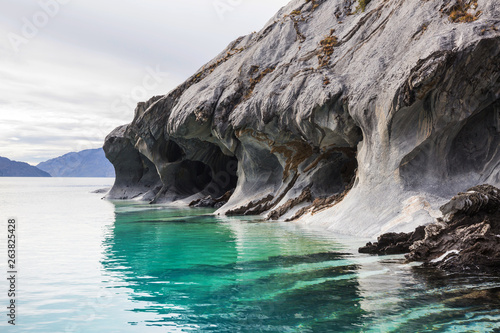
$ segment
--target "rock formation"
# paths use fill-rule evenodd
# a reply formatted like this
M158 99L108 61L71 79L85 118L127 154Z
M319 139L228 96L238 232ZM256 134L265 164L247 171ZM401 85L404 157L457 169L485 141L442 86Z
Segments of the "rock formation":
M204 198L215 199L234 189L232 196L216 213L223 214L260 214L271 219L294 220L348 234L372 236L388 232L407 232L440 216L438 206L458 190L486 182L500 187L500 61L500 8L495 0L368 1L336 0L294 0L276 14L261 31L236 39L220 54L173 91L138 104L132 122L115 130L107 137L104 147L107 156L116 168L116 183L107 198L134 198L159 202L177 202L185 204Z
M436 223L419 227L413 233L385 234L380 236L377 243L369 243L364 247L359 249L360 253L384 254L408 253L406 257L408 261L422 261L425 266L436 267L447 271L460 272L483 272L500 273L500 190L490 185L481 185L470 188L466 193L460 193L440 208L445 218L439 218Z
M222 196L218 198L214 198L210 195L204 198L199 199L192 201L189 205L190 207L205 208L219 208L226 204L232 195L233 194L233 190L231 190L227 192Z
M438 222L425 227L425 235L424 239L416 241L409 247L410 253L406 256L409 261L422 261L427 265L450 271L458 271L462 272L473 271L500 272L500 189L487 185L482 185L471 188L465 193L461 193L441 208L446 219L438 219Z
M367 243L366 246L359 248L359 253L374 254L382 255L399 254L404 254L410 252L410 247L417 241L424 239L425 235L425 226L419 226L414 232L408 233L389 233L378 236L377 242L372 243L372 242Z

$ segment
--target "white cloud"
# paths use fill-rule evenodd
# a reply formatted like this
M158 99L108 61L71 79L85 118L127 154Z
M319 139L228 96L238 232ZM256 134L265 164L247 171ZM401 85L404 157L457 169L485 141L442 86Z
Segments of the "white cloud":
M101 146L106 135L114 128L132 120L134 104L146 96L165 94L217 54L230 42L239 36L261 28L287 0L186 0L182 1L152 0L39 0L5 0L0 3L0 113L0 156L35 163L72 151ZM19 52L15 52L10 39L15 34L24 38L28 23L37 23L35 34L19 45ZM141 88L152 69L169 73L156 82L149 79L146 92ZM43 10L40 3L52 5L47 22L43 22ZM221 14L220 3L227 5ZM60 1L59 9L54 6L54 1Z

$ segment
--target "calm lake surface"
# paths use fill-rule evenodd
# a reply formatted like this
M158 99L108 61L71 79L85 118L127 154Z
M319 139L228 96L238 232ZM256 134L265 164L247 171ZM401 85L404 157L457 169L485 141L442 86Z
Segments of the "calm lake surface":
M500 278L481 276L444 276L412 266L404 265L401 256L378 257L358 254L356 248L366 240L356 240L306 229L290 223L269 223L254 219L214 217L211 210L193 209L176 209L133 202L109 202L91 191L112 185L114 179L24 178L0 178L0 247L2 251L0 270L7 276L7 219L14 217L18 222L18 275L16 300L17 308L16 327L7 324L8 286L5 277L0 284L1 332L500 332Z

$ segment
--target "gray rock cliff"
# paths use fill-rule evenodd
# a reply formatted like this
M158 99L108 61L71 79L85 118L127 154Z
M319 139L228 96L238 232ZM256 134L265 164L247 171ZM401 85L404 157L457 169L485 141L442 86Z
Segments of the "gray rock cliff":
M292 220L341 233L370 236L388 232L407 232L442 215L438 208L453 194L484 182L500 187L500 7L496 0L369 1L365 8L353 0L294 0L276 14L261 31L235 40L219 55L173 91L138 104L133 121L115 130L107 137L104 147L108 159L114 164L117 177L108 199L129 198L184 204L209 196L217 198L234 189L229 201L216 212L222 214L260 214L271 219Z

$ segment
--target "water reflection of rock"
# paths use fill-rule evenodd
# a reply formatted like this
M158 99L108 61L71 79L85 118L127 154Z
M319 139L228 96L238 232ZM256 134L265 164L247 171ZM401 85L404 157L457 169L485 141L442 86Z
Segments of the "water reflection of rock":
M403 265L404 259L402 255L381 257L368 265L360 265L360 275L371 272L371 276L359 276L360 293L362 297L361 306L369 315L366 319L364 332L425 332L429 331L448 332L492 332L500 323L500 279L490 276L452 275L415 265ZM377 268L382 268L380 274L375 274ZM378 258L372 255L367 258Z
M352 330L362 324L365 313L360 306L359 286L356 275L358 267L338 245L332 244L331 240L311 239L273 223L253 223L227 218L217 220L211 216L179 216L177 211L142 210L118 206L114 227L105 241L105 254L102 264L107 274L114 278L113 286L129 294L130 300L135 303L133 312L155 312L157 319L154 324L174 323L182 327L206 327L216 324L220 332L232 332L242 327L248 330L269 331L297 329L320 331L327 329Z
M406 265L404 255L378 256L360 254L351 258L356 267L357 292L359 296L359 304L364 314L362 326L354 332L423 332L431 331L444 332L452 331L461 332L497 332L493 329L500 327L500 276L450 274L423 267L416 263ZM343 244L344 252L357 253L357 247L364 241L338 235L336 239ZM314 230L314 236L320 238L326 235L320 230ZM312 233L310 229L300 227L305 233Z

